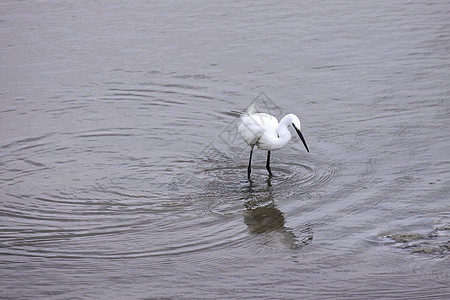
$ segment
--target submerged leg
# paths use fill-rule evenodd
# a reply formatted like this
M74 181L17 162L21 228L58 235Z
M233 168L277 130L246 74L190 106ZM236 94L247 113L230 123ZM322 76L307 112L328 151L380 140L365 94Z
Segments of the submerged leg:
M268 171L270 176L272 176L272 174L270 166L270 151L268 151L266 166L267 171Z
M248 167L248 179L250 179L251 167L252 154L254 146L251 146L251 150L250 155Z

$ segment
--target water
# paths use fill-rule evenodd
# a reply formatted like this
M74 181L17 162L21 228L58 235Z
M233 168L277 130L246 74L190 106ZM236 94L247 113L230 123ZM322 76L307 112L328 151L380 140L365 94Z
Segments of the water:
M7 1L0 4L1 67L0 142L1 231L0 242L0 299L159 298L374 298L443 299L449 297L450 110L450 6L448 1L361 1L333 2L209 1L202 4L179 1L142 2L80 1ZM254 151L252 184L245 178L249 149L235 134L237 116L255 99L278 118L289 112L299 115L310 151L309 155L296 135L286 147L272 154L272 169L275 176L269 179L265 169L265 151Z

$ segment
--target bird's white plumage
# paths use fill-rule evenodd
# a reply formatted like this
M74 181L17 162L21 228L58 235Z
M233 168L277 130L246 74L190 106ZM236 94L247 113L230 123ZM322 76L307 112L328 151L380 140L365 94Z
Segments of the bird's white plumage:
M278 150L288 143L291 138L291 135L287 127L293 123L300 129L300 121L295 115L291 114L286 115L280 122L274 117L265 113L259 113L254 105L251 105L241 117L239 126L238 127L238 131L245 142L251 146L257 145L259 149L268 150Z
M279 125L278 120L274 117L270 115L263 113L256 113L251 115L245 114L241 117L241 122L239 126L238 130L241 136L247 144L252 145L257 145L260 149L270 150L266 147L269 138L272 137L278 137L278 133L277 130Z

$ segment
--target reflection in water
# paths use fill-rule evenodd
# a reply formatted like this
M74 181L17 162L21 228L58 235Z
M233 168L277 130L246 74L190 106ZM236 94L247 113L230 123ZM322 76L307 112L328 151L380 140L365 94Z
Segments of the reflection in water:
M311 229L308 225L300 232L302 235L301 237L296 235L291 228L285 226L286 220L283 212L278 209L274 201L272 191L272 186L269 178L267 181L267 189L264 191L259 191L257 192L252 190L252 183L249 187L247 197L248 201L243 204L247 208L244 212L244 221L248 228L251 234L258 235L265 234L266 243L269 244L278 242L292 249L299 249L310 243L313 237ZM261 195L265 193L265 197Z
M285 218L283 213L279 209L278 210L273 202L265 206L252 208L253 207L247 207L247 211L246 211L244 216L244 220L246 224L249 228L251 233L256 234L283 229L285 224Z

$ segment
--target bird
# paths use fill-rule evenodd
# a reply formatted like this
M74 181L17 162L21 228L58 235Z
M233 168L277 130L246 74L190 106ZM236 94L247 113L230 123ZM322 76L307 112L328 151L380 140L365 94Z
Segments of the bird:
M293 114L288 114L285 116L278 122L277 118L266 113L259 113L255 102L253 102L240 117L238 125L238 132L242 138L251 148L247 172L248 178L250 181L252 155L255 144L260 149L268 151L267 156L266 168L269 174L269 177L273 176L270 166L270 156L272 151L280 149L286 145L291 139L291 134L288 128L290 125L296 131L309 154L309 149L303 136L301 129L301 123L298 117Z

